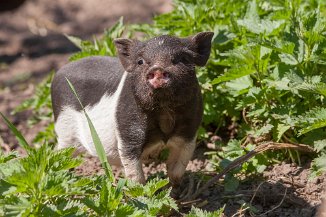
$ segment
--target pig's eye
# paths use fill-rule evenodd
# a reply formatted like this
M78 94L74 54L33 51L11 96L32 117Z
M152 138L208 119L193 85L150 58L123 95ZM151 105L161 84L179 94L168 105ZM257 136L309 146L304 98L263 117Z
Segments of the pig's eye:
M185 64L189 64L190 62L190 58L188 56L184 55L183 57L182 55L180 62L181 62Z
M137 63L138 65L142 65L144 62L144 60L143 59L139 59Z
M175 64L179 63L180 59L179 57L175 57L172 59L172 63Z

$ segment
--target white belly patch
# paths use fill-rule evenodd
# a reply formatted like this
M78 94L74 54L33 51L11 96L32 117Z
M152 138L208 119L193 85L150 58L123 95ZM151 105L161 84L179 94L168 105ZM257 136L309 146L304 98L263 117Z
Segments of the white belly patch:
M119 134L116 121L116 111L119 98L128 72L124 72L118 87L115 93L111 95L104 95L96 105L85 107L85 110L89 116L96 130L103 145L109 161L112 164L120 164L120 160L119 156L117 143ZM59 148L64 147L82 145L91 155L97 155L95 147L91 136L89 127L85 116L82 111L78 111L66 105L61 112L55 124L55 128L58 138Z

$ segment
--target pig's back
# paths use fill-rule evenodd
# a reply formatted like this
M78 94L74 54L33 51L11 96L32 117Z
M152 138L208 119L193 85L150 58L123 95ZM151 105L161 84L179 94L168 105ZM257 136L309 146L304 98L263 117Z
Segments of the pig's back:
M81 107L78 101L72 92L66 80L67 77L75 88L78 95L102 142L110 163L113 164L120 164L120 160L118 152L117 142L119 134L116 127L117 125L115 116L119 98L128 73L124 71L118 59L109 57L90 57L68 64L58 71L54 78L51 89L53 107L55 118L55 129L58 139L58 148L62 148L70 146L74 146L79 147L81 144L91 155L96 155L96 151L85 115L81 112Z
M124 70L118 59L119 58L111 57L94 56L96 57L88 57L68 64L63 67L56 73L52 82L51 91L52 103L55 120L57 119L63 108L68 106L80 112L81 108L80 105L70 88L66 80L66 77L72 83L84 107L96 105L104 95L112 95L116 90L123 75Z

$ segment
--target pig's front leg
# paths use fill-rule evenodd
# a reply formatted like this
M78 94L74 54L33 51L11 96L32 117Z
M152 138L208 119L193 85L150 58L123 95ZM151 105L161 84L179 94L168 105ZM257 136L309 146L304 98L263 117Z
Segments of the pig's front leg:
M174 187L180 183L185 172L185 170L192 156L196 146L196 139L195 139L188 141L181 137L173 137L168 141L169 155L167 162L167 173L171 183Z
M125 175L127 178L145 185L145 179L142 167L142 164L140 156L139 150L133 150L130 146L130 144L127 144L122 141L118 141L119 152L120 158L124 169Z
M124 88L121 93L120 100L116 112L117 134L118 149L121 162L124 168L125 174L127 178L140 183L145 184L145 179L144 174L142 169L142 165L141 156L143 147L145 143L146 131L146 117L141 111L133 97L133 93L127 88L133 85L131 83L126 81Z

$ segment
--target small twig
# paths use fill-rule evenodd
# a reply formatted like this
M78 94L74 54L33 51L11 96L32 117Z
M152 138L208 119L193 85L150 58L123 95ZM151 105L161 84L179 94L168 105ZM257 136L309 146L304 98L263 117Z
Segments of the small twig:
M258 154L266 151L269 150L291 149L307 152L314 152L314 151L311 147L304 144L279 143L274 142L270 141L270 142L263 143L257 146L256 148L245 155L240 157L236 159L232 162L221 172L209 180L200 188L194 193L190 199L192 199L196 198L203 192L219 180L226 174L233 169L237 167L251 158Z
M230 199L241 198L247 196L246 194L237 194L233 195L230 195L222 196L223 199Z
M196 186L196 191L199 189L202 182L202 180L199 180Z
M184 206L187 205L196 203L201 201L201 199L196 199L196 200L181 202L179 203Z
M248 209L250 208L248 207L247 207L243 209L242 210L242 206L236 213L231 216L234 217L238 215L241 216L243 216L243 212L247 210Z
M252 206L252 203L258 191L262 185L263 184L266 182L264 180L263 183L262 181L256 189L255 188L254 195L253 194L252 199L250 201L250 206Z
M208 202L209 201L205 200L196 205L196 207L200 208L208 204Z
M249 124L249 120L248 122L246 115L246 110L245 107L242 111L242 116L246 124Z
M298 182L294 181L292 177L291 176L291 181L285 177L280 177L280 181L281 180L286 184L292 184L290 185L295 186L300 188L304 188L305 186L305 185Z
M249 143L253 144L257 144L255 142L255 138L250 134L249 134L245 137L245 141L242 143L241 147L246 147Z
M280 207L284 201L287 193L287 188L285 188L285 191L282 199L280 203L276 206L270 210L269 210L262 214L260 214L260 216L265 215L268 213L269 213Z

